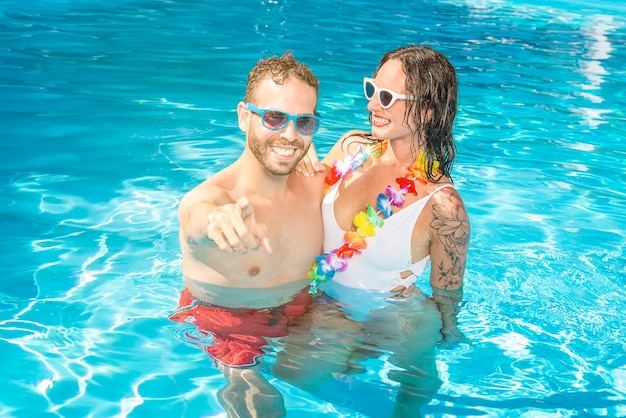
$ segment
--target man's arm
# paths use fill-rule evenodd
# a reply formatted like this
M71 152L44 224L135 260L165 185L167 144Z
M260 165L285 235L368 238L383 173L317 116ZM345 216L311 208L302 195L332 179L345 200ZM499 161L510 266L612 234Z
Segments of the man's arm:
M217 188L202 184L194 189L184 196L180 203L178 212L182 238L191 246L213 246L230 253L234 252L245 253L249 250L256 250L261 246L270 254L271 248L265 234L265 227L257 223L255 218L254 209L246 197L234 201L224 192Z

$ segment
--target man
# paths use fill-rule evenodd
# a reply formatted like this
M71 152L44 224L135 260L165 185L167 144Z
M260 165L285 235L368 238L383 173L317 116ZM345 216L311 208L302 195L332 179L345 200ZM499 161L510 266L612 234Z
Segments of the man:
M169 318L175 321L193 323L203 335L212 337L210 343L198 343L215 360L229 383L219 393L220 401L230 416L238 416L242 413L268 417L283 416L285 412L282 397L261 375L257 367L241 367L256 365L268 338L286 337L288 327L294 319L304 314L310 301L307 274L312 262L322 249L323 239L321 208L324 174L308 178L294 173L297 164L307 152L321 120L316 115L319 81L309 68L296 60L290 51L281 56L263 59L250 71L244 99L237 107L239 128L246 134L246 144L241 156L232 164L197 186L184 196L179 205L180 240L186 289L182 292L179 309Z
M318 96L318 80L309 68L295 60L292 53L286 53L281 57L274 57L260 61L250 72L244 99L237 107L239 127L246 135L246 145L242 154L234 163L196 187L184 196L179 206L180 240L183 259L183 274L186 278L213 285L240 288L261 288L281 285L306 277L310 264L320 252L323 236L320 206L323 192L323 174L312 178L294 174L295 166L307 152L320 120L315 114Z

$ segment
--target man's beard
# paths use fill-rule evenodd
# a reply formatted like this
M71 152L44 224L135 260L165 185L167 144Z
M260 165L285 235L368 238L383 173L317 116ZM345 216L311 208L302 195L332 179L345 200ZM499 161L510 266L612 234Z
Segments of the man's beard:
M298 163L306 153L308 150L308 146L305 150L303 144L299 139L289 144L284 140L278 139L279 135L263 142L256 136L254 132L249 132L248 145L251 151L267 172L273 175L289 175L294 171ZM271 145L288 145L296 147L294 154L296 155L301 152L300 157L292 160L283 162L272 160L268 157L268 151L271 147Z

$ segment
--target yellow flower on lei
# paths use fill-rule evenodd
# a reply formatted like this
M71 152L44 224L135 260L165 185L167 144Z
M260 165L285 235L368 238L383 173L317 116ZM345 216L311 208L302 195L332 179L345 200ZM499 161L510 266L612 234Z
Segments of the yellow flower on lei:
M367 206L367 212L361 211L355 216L353 222L357 229L357 234L362 237L373 236L375 235L375 227L383 227L384 222L377 213L375 209L369 204Z
M361 211L355 215L354 220L354 224L357 228L356 232L360 237L374 236L375 232L374 228L369 222L366 215L365 211Z

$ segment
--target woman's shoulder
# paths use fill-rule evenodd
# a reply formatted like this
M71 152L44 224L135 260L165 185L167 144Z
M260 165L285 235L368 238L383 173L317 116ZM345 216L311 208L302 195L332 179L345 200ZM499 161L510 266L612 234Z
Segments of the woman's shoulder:
M370 132L359 130L352 130L347 132L343 135L338 142L345 151L346 154L354 152L356 147L360 145L375 142Z
M457 189L450 183L445 183L436 188L432 194L432 199L429 200L430 209L429 211L432 215L430 226L436 229L435 225L447 225L446 230L450 231L463 230L467 229L469 232L469 220L465 205Z
M346 155L356 153L359 147L364 144L374 142L370 132L359 130L350 130L342 135L329 152L324 159L323 163L329 166L336 160L343 160Z
M362 139L364 138L371 137L371 132L360 130L350 130L343 134L340 140L340 141L349 138L353 137Z

